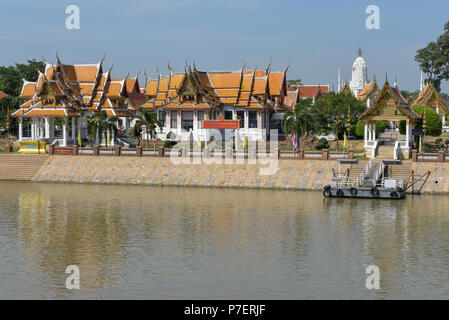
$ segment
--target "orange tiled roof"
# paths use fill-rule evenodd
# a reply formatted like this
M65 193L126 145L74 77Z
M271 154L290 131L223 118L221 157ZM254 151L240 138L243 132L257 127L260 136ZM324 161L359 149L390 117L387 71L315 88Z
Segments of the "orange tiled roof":
M300 97L305 98L314 98L320 91L326 93L330 92L329 91L329 85L303 85L299 86L292 86L292 88L299 88L299 93Z
M28 99L34 96L35 92L36 84L37 84L36 82L32 82L24 81L20 96L22 98Z
M238 88L240 85L240 79L241 75L238 73L208 73L209 78L211 83L213 87L217 89L234 88Z
M95 82L99 71L99 65L75 65L73 66L76 76L76 80L79 82Z
M38 108L34 107L36 108L31 108L29 111L24 114L24 117L41 117L45 116L52 117L62 117L71 116L75 117L79 115L75 111L69 110L65 108Z

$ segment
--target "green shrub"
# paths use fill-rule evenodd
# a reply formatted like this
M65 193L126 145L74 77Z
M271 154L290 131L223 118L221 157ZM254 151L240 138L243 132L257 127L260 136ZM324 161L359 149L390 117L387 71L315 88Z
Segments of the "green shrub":
M426 128L427 130L426 135L428 135L436 137L441 135L442 131L442 122L439 116L436 111L434 111L431 107L425 106L416 106L411 109L414 111L418 114L422 116L425 114L426 122ZM422 120L420 120L418 124L416 126L417 130L422 129Z
M329 144L327 139L325 138L320 138L317 144L316 149L320 150L324 149L328 149L329 148Z
M356 136L360 137L364 137L364 128L365 122L361 120L359 120L356 125L356 127L355 132Z
M385 120L380 120L376 121L376 135L378 135L380 133L384 133L385 131L389 126L389 122Z

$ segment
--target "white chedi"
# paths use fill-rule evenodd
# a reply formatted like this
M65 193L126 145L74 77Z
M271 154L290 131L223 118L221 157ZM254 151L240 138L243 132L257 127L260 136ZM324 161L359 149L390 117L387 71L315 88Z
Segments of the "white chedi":
M357 97L359 93L363 90L364 86L368 83L367 69L367 65L365 61L362 57L362 53L360 49L359 50L359 55L356 59L353 64L352 71L352 78L350 82L350 88L354 95Z

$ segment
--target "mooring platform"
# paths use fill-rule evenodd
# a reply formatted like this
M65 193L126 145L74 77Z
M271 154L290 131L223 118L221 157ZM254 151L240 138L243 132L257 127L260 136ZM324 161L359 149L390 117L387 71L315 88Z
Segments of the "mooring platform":
M324 187L323 195L326 197L339 197L385 199L404 199L408 189L412 188L414 194L420 193L430 174L430 170L421 176L415 176L408 166L404 166L402 160L383 160L377 161L370 159L367 163L360 164L357 159L339 159L337 171L333 169L333 175L331 179L330 184Z

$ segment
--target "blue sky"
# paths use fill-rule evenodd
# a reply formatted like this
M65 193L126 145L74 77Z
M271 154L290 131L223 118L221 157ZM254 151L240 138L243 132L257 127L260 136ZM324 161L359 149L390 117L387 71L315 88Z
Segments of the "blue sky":
M272 58L274 70L282 70L291 62L288 79L302 78L305 84L337 84L337 67L341 67L342 79L350 79L352 63L360 45L368 65L369 79L375 72L378 80L384 80L386 71L392 81L397 74L400 89L417 90L419 83L419 71L414 59L416 50L435 40L442 32L444 23L449 21L449 2L444 0L415 1L359 0L324 1L202 0L92 0L50 1L0 0L0 65L7 65L33 58L40 59L44 55L49 62L55 62L55 51L65 63L96 63L106 53L105 67L114 64L113 77L125 76L128 72L132 75L143 69L154 77L157 65L162 73L167 73L167 62L177 71L183 71L185 63L195 61L198 69L238 70L245 62L249 68L256 66L263 69ZM69 30L65 29L66 7L72 3L80 7L81 30ZM365 8L372 4L380 7L380 30L369 30L365 28ZM449 92L447 81L442 87L444 92Z

